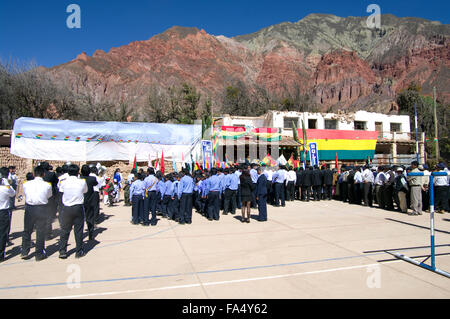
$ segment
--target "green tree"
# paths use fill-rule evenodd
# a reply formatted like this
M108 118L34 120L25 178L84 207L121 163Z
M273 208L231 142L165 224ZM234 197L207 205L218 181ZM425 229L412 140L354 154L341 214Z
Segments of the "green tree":
M418 124L418 132L424 132L427 140L426 145L426 151L433 156L435 155L434 137L435 139L434 116L433 110L434 108L434 102L432 97L422 95L420 86L414 83L411 83L406 90L404 90L397 95L397 103L399 107L399 114L410 115L410 123L411 131L414 131L415 127L414 121L415 117L414 109L414 105L417 104ZM436 106L438 133L438 140L441 156L443 158L448 160L450 154L448 119L450 115L450 108L448 104L444 104L437 101Z

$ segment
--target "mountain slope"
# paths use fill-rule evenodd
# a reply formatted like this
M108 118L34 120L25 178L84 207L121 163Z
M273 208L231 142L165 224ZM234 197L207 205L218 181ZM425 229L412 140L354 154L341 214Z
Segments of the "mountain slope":
M195 86L205 95L209 95L217 106L221 106L221 96L226 86L241 82L251 90L257 87L265 88L270 94L283 98L289 92L296 91L310 95L322 111L341 109L363 109L387 112L395 109L395 95L413 81L421 85L425 94L430 93L433 86L437 87L439 98L448 101L450 96L450 52L449 48L450 26L418 18L400 18L390 15L382 15L380 29L369 29L366 25L366 17L351 17L343 18L332 15L312 14L295 23L283 23L262 29L254 33L233 38L209 35L205 31L194 28L174 27L148 40L133 42L128 45L112 49L107 53L101 50L97 51L90 57L83 53L73 61L48 69L56 79L67 82L74 91L90 95L96 101L126 101L138 108L145 103L149 87L154 86L165 89L169 86L187 82Z

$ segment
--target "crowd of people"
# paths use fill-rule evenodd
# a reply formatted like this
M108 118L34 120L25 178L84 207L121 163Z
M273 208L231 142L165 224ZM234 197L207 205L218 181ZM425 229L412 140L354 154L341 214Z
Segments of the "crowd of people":
M157 224L158 215L182 224L191 224L193 209L210 221L218 221L221 215L234 214L241 209L241 215L238 219L243 223L250 223L252 207L258 210L257 221L267 222L267 205L284 208L287 201L306 201L335 200L372 207L376 203L380 209L394 210L411 215L420 215L429 208L429 167L419 165L414 160L409 167L384 165L376 167L368 164L363 166L342 166L340 172L328 165L294 168L284 165L271 167L255 164L237 164L227 168L198 169L191 172L188 168L164 175L153 168L132 170L125 180L118 168L111 179L105 175L106 168L99 165L84 165L80 168L73 164L60 166L54 171L49 162L41 162L32 173L27 173L23 188L25 200L24 229L22 235L21 258L29 258L32 231L36 229L36 242L35 257L37 261L46 259L45 241L53 238L52 224L57 217L60 225L59 240L59 258L67 259L67 244L70 233L73 227L76 245L75 258L84 257L83 242L84 222L87 226L88 239L93 241L95 226L99 223L101 196L105 205L113 206L120 201L120 193L124 191L124 204L131 207L131 224L148 226ZM0 262L5 260L5 251L9 241L12 212L15 208L15 196L19 185L14 167L2 167L0 171ZM443 213L449 210L449 176L447 167L441 162L433 170L447 173L434 177L434 204L436 212ZM423 176L408 176L409 172L418 173L423 172Z

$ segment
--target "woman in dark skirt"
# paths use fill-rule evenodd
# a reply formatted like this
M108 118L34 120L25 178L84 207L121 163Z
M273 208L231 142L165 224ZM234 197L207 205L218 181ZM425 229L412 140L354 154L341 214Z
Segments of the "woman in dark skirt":
M252 193L255 188L255 186L252 182L248 169L244 169L242 170L242 174L240 177L241 195L242 207L241 205L242 214L242 218L241 222L245 222L250 223L250 215L251 209Z

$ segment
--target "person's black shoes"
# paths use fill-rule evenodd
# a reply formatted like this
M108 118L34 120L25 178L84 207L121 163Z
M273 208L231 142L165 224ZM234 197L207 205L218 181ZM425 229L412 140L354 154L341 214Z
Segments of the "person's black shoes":
M80 252L76 253L75 258L80 258L85 256L85 253L82 249Z
M62 254L60 251L59 258L62 259L67 259L68 257L68 256L66 252L62 252Z
M247 218L246 221L248 223L250 223L250 218Z
M47 255L43 254L45 255L40 255L35 257L35 260L38 261L36 262L41 261L47 258Z
M21 255L21 259L27 259L29 257L28 253L26 254L22 253Z

